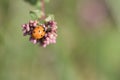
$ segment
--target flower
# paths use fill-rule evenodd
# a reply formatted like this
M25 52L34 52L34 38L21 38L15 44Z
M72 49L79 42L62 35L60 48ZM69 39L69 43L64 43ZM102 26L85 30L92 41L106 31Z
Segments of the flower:
M46 47L47 45L56 43L57 33L57 24L52 18L46 21L46 19L43 24L40 24L39 21L35 20L35 21L32 20L28 22L30 23L22 25L23 36L24 35L25 36L29 35L31 37L29 38L30 42L33 42L31 43L35 44L39 43L42 47ZM32 35L33 30L38 26L41 25L44 27L45 31L45 35L43 37L39 39L35 39Z
M57 28L56 23L55 21L49 21L45 23L46 29L47 27L46 33L41 45L44 47L45 47L50 44L56 43L57 32Z

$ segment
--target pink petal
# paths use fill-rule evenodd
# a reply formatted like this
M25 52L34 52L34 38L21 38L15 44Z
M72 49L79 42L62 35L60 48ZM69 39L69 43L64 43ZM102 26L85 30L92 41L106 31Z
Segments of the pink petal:
M45 44L41 45L45 48L47 45Z
M26 28L27 31L30 31L30 27L28 25Z
M46 44L49 45L50 43L51 42L47 41Z
M33 27L34 25L36 28L37 24L38 23L33 23Z
M37 42L37 40L33 38L30 38L30 41L34 44L38 43Z
M23 27L24 29L26 25L25 24L21 26Z
M52 43L56 43L56 40L53 40Z

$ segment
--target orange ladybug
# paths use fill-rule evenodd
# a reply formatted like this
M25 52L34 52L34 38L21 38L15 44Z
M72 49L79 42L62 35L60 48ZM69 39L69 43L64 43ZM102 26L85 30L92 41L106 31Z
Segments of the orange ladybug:
M40 39L44 37L45 35L45 31L44 27L40 25L40 26L35 27L32 33L32 37L36 39Z

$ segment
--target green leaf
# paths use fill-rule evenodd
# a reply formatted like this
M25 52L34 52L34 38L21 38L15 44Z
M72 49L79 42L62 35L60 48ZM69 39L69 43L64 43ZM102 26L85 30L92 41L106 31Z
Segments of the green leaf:
M44 20L47 22L53 20L54 20L54 15L50 15L52 14L48 15L48 17Z
M37 9L40 9L41 5L41 1L38 1L35 6L36 6Z
M32 10L34 11L30 11L30 15L33 20L34 20L38 19L42 17L42 11L38 10Z
M32 5L36 5L37 4L39 0L23 0L31 4Z
M41 0L23 0L29 3L34 6L38 6L36 7L40 6ZM46 4L47 3L51 0L45 0Z

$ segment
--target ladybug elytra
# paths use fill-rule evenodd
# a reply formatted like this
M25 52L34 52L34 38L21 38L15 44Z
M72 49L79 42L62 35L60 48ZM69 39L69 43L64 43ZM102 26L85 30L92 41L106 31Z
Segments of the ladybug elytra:
M32 33L32 37L36 39L40 39L44 37L45 35L45 31L44 27L40 25L40 26L35 27Z

